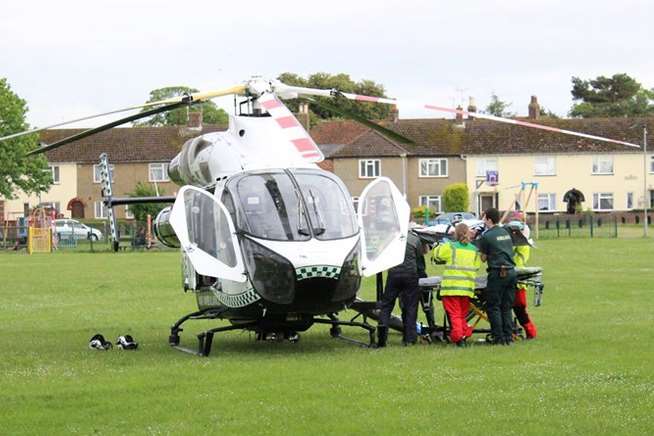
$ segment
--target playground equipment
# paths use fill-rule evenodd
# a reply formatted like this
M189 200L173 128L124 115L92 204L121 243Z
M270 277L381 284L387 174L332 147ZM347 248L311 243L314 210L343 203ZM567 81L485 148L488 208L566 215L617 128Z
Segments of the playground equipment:
M46 213L45 209L41 207L35 208L30 216L28 229L27 250L29 254L38 253L49 253L53 250L52 231L52 218Z

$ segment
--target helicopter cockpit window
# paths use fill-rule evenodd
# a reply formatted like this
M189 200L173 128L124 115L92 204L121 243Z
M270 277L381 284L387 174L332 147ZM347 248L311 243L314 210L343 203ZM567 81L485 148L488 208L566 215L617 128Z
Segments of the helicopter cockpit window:
M395 208L390 188L388 184L377 184L370 190L363 203L358 207L362 208L360 212L363 218L363 226L366 237L366 251L365 256L370 261L376 260L384 251L397 237L400 232L400 227L398 219L398 213Z
M314 235L317 239L330 240L344 238L353 236L358 230L353 208L348 196L337 181L320 173L302 172L297 171L292 173L297 181L305 201Z
M248 175L238 180L236 187L236 197L238 197L240 218L237 225L240 229L257 237L266 239L290 241L307 240L311 237L305 213L299 196L296 189L288 175L282 172L277 173L257 174Z
M194 244L201 250L214 257L230 267L235 267L237 263L226 214L210 196L204 195L192 190L184 192L184 200L188 230L189 241Z

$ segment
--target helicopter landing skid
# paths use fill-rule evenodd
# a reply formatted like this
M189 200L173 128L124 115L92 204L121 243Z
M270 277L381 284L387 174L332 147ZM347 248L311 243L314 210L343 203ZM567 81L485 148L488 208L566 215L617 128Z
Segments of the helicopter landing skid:
M327 315L329 319L314 318L313 321L319 324L327 324L331 325L330 334L333 337L363 347L372 348L376 347L376 340L375 338L376 328L366 322L358 322L353 320L345 321L338 319L334 313ZM369 343L350 338L342 335L341 326L350 326L363 328L369 333Z

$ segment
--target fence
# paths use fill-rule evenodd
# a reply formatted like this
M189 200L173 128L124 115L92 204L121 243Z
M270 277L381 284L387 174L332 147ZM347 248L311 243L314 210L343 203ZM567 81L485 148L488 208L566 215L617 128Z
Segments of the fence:
M619 234L618 220L617 216L607 215L592 214L573 215L569 215L539 216L539 239L576 238L617 238ZM530 216L528 220L529 224L533 228L534 217Z

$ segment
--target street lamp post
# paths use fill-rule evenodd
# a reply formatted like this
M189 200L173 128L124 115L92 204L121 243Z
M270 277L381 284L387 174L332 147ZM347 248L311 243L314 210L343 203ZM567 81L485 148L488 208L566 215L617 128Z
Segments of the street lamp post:
M644 225L644 237L648 237L648 201L647 176L648 172L647 163L647 129L646 124L643 128L643 160L644 170L643 174L644 182L643 200L644 212L644 217L643 221Z

